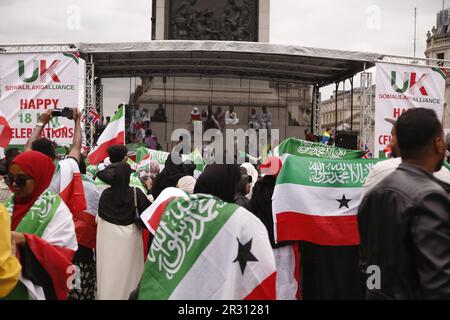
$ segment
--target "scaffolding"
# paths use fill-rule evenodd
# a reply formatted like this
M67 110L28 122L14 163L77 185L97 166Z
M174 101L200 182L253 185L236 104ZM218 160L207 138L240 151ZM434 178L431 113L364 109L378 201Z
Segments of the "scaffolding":
M85 83L85 107L82 112L86 120L90 108L94 108L96 111L96 101L95 82L94 84L95 78L95 69L92 55L89 55L86 60ZM89 149L94 146L95 126L86 121L85 125L86 147Z
M373 96L372 73L366 72L361 72L361 95L360 118L360 150L373 150L374 143L373 139L372 130L372 116Z
M311 117L311 132L317 135L321 135L321 97L320 88L348 80L361 71L360 147L372 149L374 144L372 131L373 121L373 75L366 71L378 63L388 63L413 66L441 67L450 70L450 60L443 60L347 51L317 49L301 47L259 43L252 44L252 48L242 42L203 41L154 41L139 43L90 44L84 43L31 44L19 45L0 45L0 54L68 52L77 52L86 61L84 98L85 102L84 115L92 108L103 115L103 88L101 80L105 78L155 76L170 74L177 76L184 76L216 74L223 76L245 77L249 79L290 82L313 86ZM94 126L86 121L85 132L87 148L94 145ZM353 106L351 112L351 127L353 127Z
M321 94L319 86L314 86L313 89L313 95L312 100L313 98L312 115L312 133L317 136L321 135Z

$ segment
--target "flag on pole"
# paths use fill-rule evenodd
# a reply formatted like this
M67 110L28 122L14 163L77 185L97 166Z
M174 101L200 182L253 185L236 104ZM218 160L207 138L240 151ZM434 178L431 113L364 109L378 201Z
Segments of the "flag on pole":
M120 144L125 144L125 116L124 107L122 104L116 112L114 116L99 138L96 144L89 153L88 158L91 166L92 165L98 164L104 161L108 157L107 150L110 146Z
M101 124L101 119L100 115L96 112L95 108L94 108L91 106L88 111L87 114L87 118L90 124L94 125Z
M201 194L185 196L162 202L155 215L160 217L159 223L151 225L156 226L156 233L149 251L138 295L140 300L205 300L209 299L222 300L260 300L276 298L276 269L274 256L265 227L259 219L247 210L234 204L226 203L212 196Z
M362 187L367 178L370 170L379 159L363 159L341 160L311 158L288 156L276 181L276 185L272 199L272 204L274 219L274 231L276 241L302 240L321 245L340 246L355 245L359 244L359 235L357 225L357 212L362 192Z

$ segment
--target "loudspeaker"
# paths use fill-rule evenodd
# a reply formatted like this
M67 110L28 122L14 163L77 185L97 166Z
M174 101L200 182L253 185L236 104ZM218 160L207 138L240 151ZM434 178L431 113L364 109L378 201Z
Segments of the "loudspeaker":
M340 131L338 131L336 135L335 144L336 147L340 147L342 148L354 150L358 150L358 144L357 146L358 136L358 132Z

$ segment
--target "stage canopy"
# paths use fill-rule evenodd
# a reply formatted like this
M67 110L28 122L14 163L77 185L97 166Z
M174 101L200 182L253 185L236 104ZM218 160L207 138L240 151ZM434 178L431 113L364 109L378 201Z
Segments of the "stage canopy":
M347 79L364 70L373 67L378 59L382 58L382 54L311 48L298 46L248 42L204 41L152 41L133 43L79 43L74 46L83 54L87 56L91 55L95 64L95 76L101 78L137 77L146 76L196 76L201 75L223 77L239 77L251 79L287 82L294 82L309 85L316 85L320 87Z

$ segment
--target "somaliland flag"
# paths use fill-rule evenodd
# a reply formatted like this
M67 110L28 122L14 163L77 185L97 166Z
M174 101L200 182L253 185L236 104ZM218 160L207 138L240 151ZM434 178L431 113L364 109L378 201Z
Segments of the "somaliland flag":
M356 159L360 158L364 156L365 152L360 150L353 150L341 148L339 147L329 146L325 144L312 142L298 139L296 138L288 138L281 143L275 150L275 154L281 157L284 155L293 155L303 157L328 158L333 159Z
M357 212L362 192L362 187L372 166L380 160L372 159L335 160L330 159L308 158L289 156L285 161L277 180L272 200L272 206L274 218L274 229L276 241L302 240L321 245L330 246L349 246L359 244L359 236L357 224Z
M196 194L176 198L162 203L155 213L162 210L162 214L149 252L139 290L138 298L142 300L210 300L259 300L276 298L276 269L274 256L265 227L259 219L247 210L234 204L226 203L210 195Z
M110 146L120 144L125 144L125 119L124 106L121 106L116 112L114 116L111 121L98 139L96 145L90 152L88 156L90 165L98 164L104 161L108 157L107 150Z

